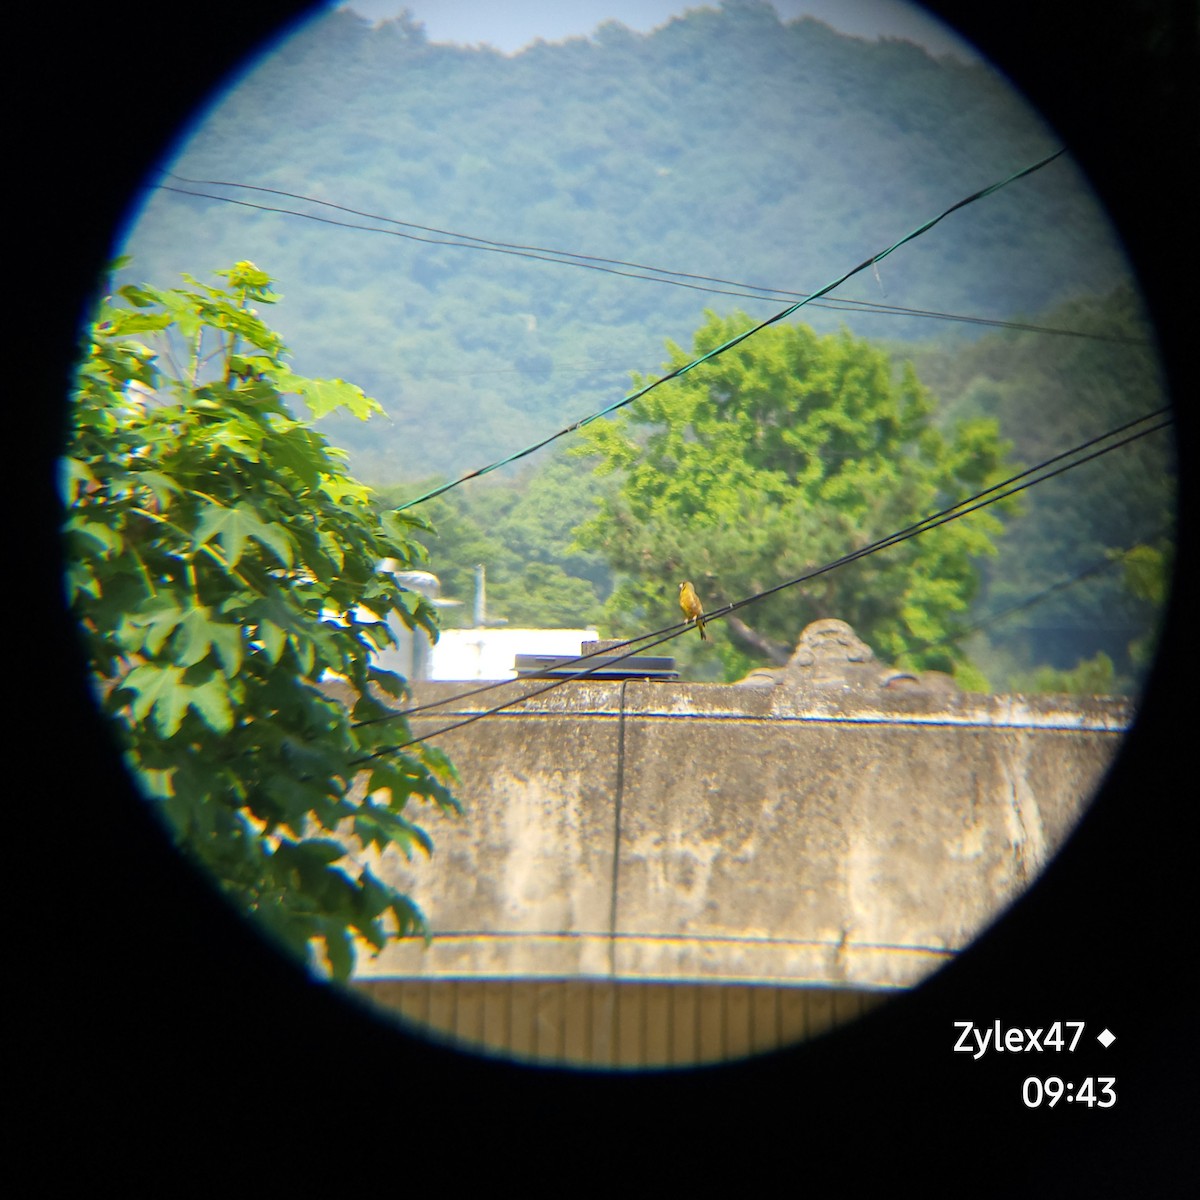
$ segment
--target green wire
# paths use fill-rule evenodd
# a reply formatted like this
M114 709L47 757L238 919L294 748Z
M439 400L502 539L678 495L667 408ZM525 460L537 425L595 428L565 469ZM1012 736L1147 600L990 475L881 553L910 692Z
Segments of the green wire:
M790 316L807 304L826 295L860 272L878 263L902 246L927 232L951 213L987 196L1040 169L1064 154L1066 149L1060 149L1033 164L1025 167L959 201L901 238L883 251L872 256L815 292L790 305L776 314L693 360L606 407L513 454L437 487L398 507L395 511L402 511L433 498L471 479L480 477L529 455L558 439L610 414L639 399L653 389L692 370L702 364L722 354L763 329Z

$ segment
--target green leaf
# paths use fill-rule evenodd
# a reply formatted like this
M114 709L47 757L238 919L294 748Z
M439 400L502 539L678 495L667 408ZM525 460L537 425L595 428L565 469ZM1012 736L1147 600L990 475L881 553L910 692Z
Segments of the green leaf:
M97 544L102 556L107 558L123 548L124 542L120 534L108 526L81 516L71 516L65 526L68 532L88 539Z
M172 478L161 471L150 469L144 469L136 472L136 483L150 490L159 505L165 507L172 495L180 491L180 485Z
M209 438L212 444L222 446L242 458L255 463L259 462L262 440L257 431L241 426L234 422L227 422L212 429L209 433Z
M263 521L247 503L240 502L228 507L206 500L204 513L198 525L193 541L194 545L200 546L215 538L221 545L230 569L235 568L242 556L246 540L252 538L269 548L287 568L293 563L291 541L285 529Z
M372 874L369 869L364 868L359 877L360 895L360 912L366 919L373 919L385 911L392 902L394 889L387 887Z
M378 632L356 614L390 609L394 590L375 570L382 557L419 562L424 548L405 540L412 521L394 521L387 541L369 503L371 491L346 473L344 453L288 411L282 391L303 395L315 413L347 410L364 417L380 407L350 383L306 380L280 365L284 344L247 303L273 300L267 273L244 261L225 274L230 287L212 287L185 276L182 289L130 286L99 304L72 395L75 408L59 473L68 551L66 583L107 715L121 724L128 762L185 853L206 868L223 892L300 958L325 958L336 977L352 972L356 941L378 950L394 935L389 912L404 936L426 931L419 909L365 871L355 881L340 864L347 851L332 834L350 821L372 845L430 852L433 840L401 814L411 794L448 804L446 791L417 755L395 755L379 776L391 786L388 807L349 798L359 760L378 733L354 728L352 710L314 685L325 669L351 680L363 711L381 712L378 700L365 697L372 674L368 654ZM127 392L131 380L156 388L160 403L132 409ZM344 625L324 622L324 610L355 616ZM402 690L402 680L379 673L387 691Z
M262 620L258 626L258 636L263 645L264 650L270 662L274 664L278 662L286 643L286 637L283 630L276 624L268 620Z
M421 909L407 896L397 893L390 907L397 925L396 937L403 938L418 936L423 937L427 944L431 940L427 923Z
M152 657L158 656L165 641L185 619L185 612L171 595L155 595L145 600L139 608L130 618L130 624L146 631L140 647L142 651Z
M330 919L321 923L326 952L333 978L340 982L348 979L354 966L355 956L352 941L345 927L337 924Z
M171 737L178 730L188 706L187 689L182 681L183 669L176 666L161 667L153 664L143 664L133 669L122 682L121 688L133 690L137 694L131 710L135 722L144 721L150 714L163 737Z
M242 658L242 627L211 620L211 610L204 607L194 607L184 616L180 626L181 643L175 659L180 666L189 666L200 662L208 655L210 648L214 648L225 676L232 677L240 669Z
M197 686L190 686L187 691L187 702L213 731L219 734L228 733L234 726L234 714L230 702L229 691L222 679L216 676Z
M282 391L294 391L301 396L312 413L314 418L319 419L341 408L347 408L359 419L365 420L373 413L383 413L382 406L356 386L341 380L311 380L287 372L285 376L276 374L276 382Z
M210 631L212 623L209 619L209 609L198 607L192 609L185 614L180 625L181 643L174 660L181 666L189 666L199 662L207 655L212 642Z
M227 279L233 288L245 288L257 291L263 291L269 288L273 282L270 275L260 269L252 262L243 260L236 263L234 267L225 271L218 271L217 274Z
M320 489L337 503L341 503L348 498L361 504L365 504L369 500L373 489L342 476L326 476L321 479Z
M156 290L145 286L127 285L119 289L118 294L137 307L141 308L150 307L161 302L160 293Z
M345 847L340 843L332 839L306 839L301 841L282 840L272 857L277 867L307 871L324 867L345 856Z
M97 482L94 474L85 461L69 456L63 456L59 461L59 491L64 503L69 506L74 504L83 490Z

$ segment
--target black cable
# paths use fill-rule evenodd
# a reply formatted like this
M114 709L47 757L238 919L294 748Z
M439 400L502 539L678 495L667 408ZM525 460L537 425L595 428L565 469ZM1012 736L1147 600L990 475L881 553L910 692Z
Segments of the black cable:
M1064 155L1066 150L1061 148L964 197L820 288L728 339L719 345L650 381L622 398L521 449L431 489L395 508L399 512L423 503L472 480L519 461L552 443L639 400L652 390L709 362L771 326L793 315L811 301L830 294L852 277L869 268L873 268L896 251L927 233L952 214L1044 168Z
M1085 456L984 500L977 499L996 489L991 488L903 531L850 554L802 577L776 585L753 596L716 610L715 617L726 615L794 584L803 582L872 553L894 545L1020 492L1150 434L1168 427L1174 422L1168 419ZM1107 435L1089 440L1072 450L1060 454L996 487L1001 487L1063 459L1164 411L1159 411L1122 426Z
M230 181L192 179L165 171L170 177L192 185L227 187L286 197L373 220L443 236L434 238L324 217L311 213L162 184L155 185L161 190L243 206L261 211L295 216L339 227L400 237L426 244L488 251L600 271L624 277L668 284L708 293L761 301L805 297L807 293L657 267L629 261L526 244L504 242L405 221L289 191ZM1132 345L1149 345L1148 340L1121 335L1103 334L887 304L852 298L827 297L825 301L812 301L809 306L835 311L932 319ZM653 274L633 274L634 270ZM726 285L714 288L706 284Z
M1051 470L1047 468L1168 411L1164 407L1078 445L897 532L794 578L787 580L704 615L706 623L720 618L785 589L805 582L862 558L910 539L948 522L1000 501L1148 435L1169 427L1173 421L1169 418ZM470 724L573 681L591 676L597 671L669 640L689 630L694 622L685 621L573 660L579 662L603 653L606 661L571 675L555 679L544 686L464 719L398 745L385 747L348 765L357 766ZM473 691L379 718L374 721L405 717L463 700L469 696L519 681L504 680ZM613 659L612 650L642 642L646 644Z
M1032 467L1023 470L969 497L926 517L894 534L851 552L813 573L783 584L704 615L706 621L729 614L745 604L751 603L773 591L813 577L912 535L935 522L965 505L974 503L992 492L1005 488L1027 477L1169 411L1169 406L1164 406L1104 433L1093 437ZM670 638L686 630L691 622L677 623L571 659L561 665L560 670L601 655L607 658L615 651L630 646L638 646L635 650L611 661L618 662L651 647L638 644L666 633ZM356 727L414 715L518 682L514 679L491 682L465 693L357 723ZM582 678L602 668L598 665L590 671L582 672L570 678Z
M1034 594L987 615L963 629L933 641L922 643L908 650L907 654L918 654L945 645L956 644L1014 614L1036 607L1058 593L1065 591L1094 576L1109 571L1121 564L1124 557L1138 545L1145 543L1140 542L1113 553L1111 557L1096 562L1072 576L1061 579ZM1164 530L1153 536L1160 537L1165 535Z

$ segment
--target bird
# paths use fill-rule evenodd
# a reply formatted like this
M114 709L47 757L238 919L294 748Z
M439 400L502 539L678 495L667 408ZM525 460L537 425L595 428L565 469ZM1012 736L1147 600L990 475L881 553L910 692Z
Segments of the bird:
M702 604L691 582L685 581L679 584L679 601L682 611L689 621L695 621L699 631L701 639L707 640L704 623Z

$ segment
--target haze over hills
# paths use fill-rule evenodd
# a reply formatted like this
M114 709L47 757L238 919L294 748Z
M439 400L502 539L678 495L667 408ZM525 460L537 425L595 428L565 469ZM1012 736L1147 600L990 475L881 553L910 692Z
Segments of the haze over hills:
M789 303L753 291L813 292L962 199L1054 153L1058 139L1000 75L985 64L931 56L910 42L847 38L814 19L784 21L761 0L724 0L643 35L611 22L589 36L510 53L431 42L408 16L376 25L342 9L312 20L251 70L198 120L130 225L119 282L171 283L250 259L276 278L283 302L264 315L290 346L298 373L349 379L385 405L387 418L326 417L321 431L350 452L350 469L395 505L413 498L420 482L455 477L516 452L629 394L632 374L659 376L669 340L689 348L707 309L767 319ZM838 290L853 307L804 306L791 320L884 342L894 361L910 358L937 402L935 421L991 417L1026 466L1165 404L1151 333L1130 270L1104 211L1067 155L947 218ZM997 688L1131 689L1149 657L1157 606L1154 582L1169 565L1174 489L1170 437L1164 434L1027 493L993 557L978 561L981 585L963 627L1016 610L975 637L969 652ZM612 567L572 541L601 483L569 449L567 436L510 470L471 483L422 509L438 528L432 564L449 596L470 602L474 563L485 562L496 614L518 623L572 627L589 620L611 629ZM878 312L879 304L1076 330L1085 339ZM1121 554L1144 542L1140 582L1131 586ZM680 272L664 283L633 263Z
M588 38L533 46L519 54L428 43L420 26L405 17L376 26L343 9L313 20L252 70L201 119L168 169L185 179L230 181L312 197L430 229L399 225L268 193L163 179L133 223L124 249L135 259L121 277L170 285L184 271L200 277L247 257L276 277L284 300L270 315L305 375L347 377L384 403L389 421L329 420L326 434L349 449L358 475L379 482L476 468L626 394L631 371L655 372L667 337L686 346L706 307L767 317L785 303L702 291L702 280L682 287L462 245L462 236L561 250L800 292L816 289L963 197L1056 150L1055 137L996 71L931 56L909 43L848 38L811 19L782 23L769 5L743 1L691 12L646 36L610 22ZM1029 317L1073 296L1107 293L1130 275L1103 212L1067 158L946 220L838 293L868 301L994 318ZM964 338L963 327L921 319L807 307L798 315L812 326L892 339Z

